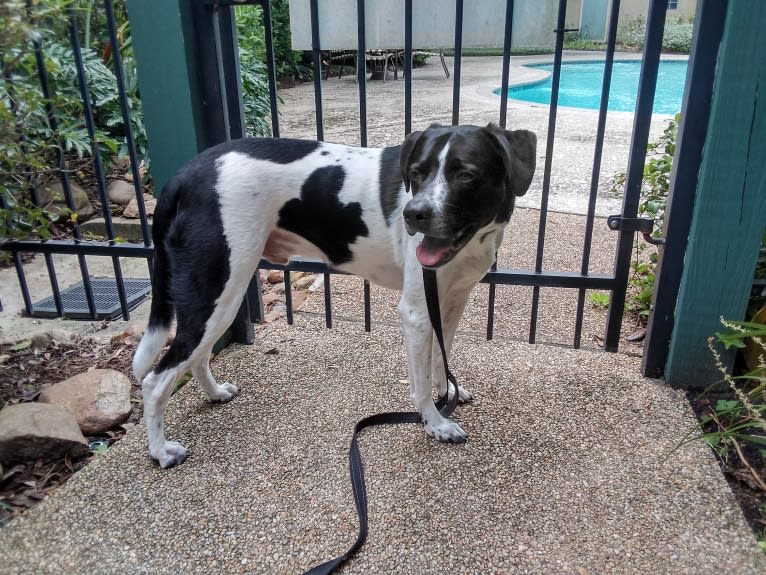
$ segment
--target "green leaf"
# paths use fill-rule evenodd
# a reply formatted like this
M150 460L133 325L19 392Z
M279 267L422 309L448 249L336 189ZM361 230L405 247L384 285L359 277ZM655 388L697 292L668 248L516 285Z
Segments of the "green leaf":
M33 342L29 339L21 341L12 347L11 348L12 351L22 351L31 347L32 343Z

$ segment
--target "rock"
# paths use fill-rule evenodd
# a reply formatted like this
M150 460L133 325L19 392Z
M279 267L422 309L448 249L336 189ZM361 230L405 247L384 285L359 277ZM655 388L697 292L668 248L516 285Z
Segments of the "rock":
M263 323L271 323L277 320L286 316L286 310L273 310L267 313L266 313L263 319Z
M272 286L270 291L276 294L282 294L285 292L285 288L284 283L279 283L272 285Z
M85 456L88 452L88 445L80 430L74 417L67 409L62 406L30 402L5 407L0 413L0 461L4 464L19 462L30 462L38 459L49 460L61 459L67 455L75 459Z
M305 291L292 290L292 305L294 310L300 309L307 299L309 294Z
M48 210L54 213L59 213L67 208L63 187L60 181L52 181L39 189L39 199L42 206L47 206ZM88 196L84 189L74 182L70 181L70 190L71 190L74 209L80 219L92 216L95 212Z
M77 375L55 384L41 393L38 401L63 406L72 412L82 432L86 434L95 434L105 432L125 421L131 412L131 380L120 372L109 369L95 369Z
M283 271L278 270L271 270L268 272L267 279L268 283L273 284L278 284L284 281Z
M139 218L139 213L137 201L134 197L127 205L124 210L122 216L126 218L134 219ZM143 194L145 210L148 217L152 217L156 206L156 199L152 196L148 194Z
M123 180L115 180L110 182L107 188L107 192L110 202L119 205L127 205L132 200L136 199L135 187L131 184Z
M280 300L280 295L270 291L262 295L263 306L268 306Z
M300 278L296 281L294 285L296 289L302 290L306 289L312 285L316 279L317 275L306 275Z

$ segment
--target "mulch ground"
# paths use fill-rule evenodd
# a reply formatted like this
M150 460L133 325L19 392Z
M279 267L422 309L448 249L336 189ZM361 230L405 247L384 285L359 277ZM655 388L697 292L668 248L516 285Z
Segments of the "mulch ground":
M93 368L110 368L129 375L135 343L129 334L122 334L105 343L86 337L70 343L51 342L45 348L37 349L27 340L14 344L0 344L0 406L24 402L35 401L42 390L53 384ZM17 465L0 469L0 527L41 500L110 445L122 438L127 430L141 420L142 408L140 385L134 383L132 394L133 409L127 421L121 426L104 434L85 437L93 449L88 457L78 461L68 459L52 462L37 461L26 465Z

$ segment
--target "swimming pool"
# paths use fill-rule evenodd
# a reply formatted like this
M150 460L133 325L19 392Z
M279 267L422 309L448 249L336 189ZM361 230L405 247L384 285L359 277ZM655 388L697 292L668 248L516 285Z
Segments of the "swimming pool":
M605 61L562 63L558 104L564 106L595 109L599 108ZM682 101L687 68L687 60L660 60L653 112L660 114L674 114L680 111ZM624 111L633 112L635 108L641 61L614 61L608 107L609 111ZM547 79L527 85L508 88L508 98L550 105L552 76ZM553 72L553 64L535 64L527 67ZM500 94L499 88L493 92Z

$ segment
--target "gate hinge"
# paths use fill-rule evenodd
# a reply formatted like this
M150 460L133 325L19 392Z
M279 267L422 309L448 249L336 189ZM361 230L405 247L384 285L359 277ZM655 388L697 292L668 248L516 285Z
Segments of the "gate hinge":
M608 217L607 224L610 230L615 231L619 231L640 232L646 242L655 245L665 245L665 238L655 238L651 236L654 225L654 220L645 218L626 218L619 215L613 215Z

